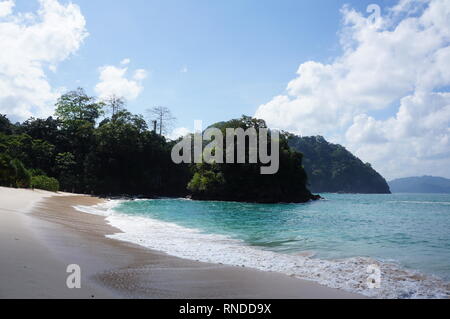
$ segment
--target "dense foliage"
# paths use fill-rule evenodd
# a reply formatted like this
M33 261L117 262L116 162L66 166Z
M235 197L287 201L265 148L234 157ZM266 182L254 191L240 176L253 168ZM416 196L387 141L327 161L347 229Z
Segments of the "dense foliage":
M314 192L388 193L389 189L384 179L367 164L363 163L342 147L330 144L320 137L301 138L285 133L280 134L280 168L276 175L261 175L261 164L175 164L171 158L171 150L178 141L171 141L149 129L143 116L128 112L122 102L119 108L89 96L81 88L61 96L56 104L55 116L44 119L32 118L22 123L12 124L5 115L0 115L0 185L10 187L31 187L54 191L60 190L80 193L113 196L123 195L152 197L157 196L182 196L191 195L194 199L243 201L269 203L282 202L305 202L315 198L307 188L308 178ZM258 131L267 128L265 122L245 116L239 119L213 125L225 135L227 128L244 129L254 128ZM108 107L114 110L109 116L105 116Z
M220 164L216 163L206 164L198 164L193 168L194 176L188 187L194 199L255 202L264 203L293 202L306 202L312 199L318 199L306 187L307 176L302 166L302 154L290 149L285 135L280 135L280 169L276 175L262 175L260 169L263 164ZM266 122L247 117L217 124L212 127L220 129L225 139L227 128L240 128L246 130L252 127L256 129L259 135L259 129L266 128ZM226 152L224 139L224 157ZM247 143L247 159L249 148ZM235 156L237 146L235 142Z
M61 96L56 105L56 118L38 119L31 118L23 123L13 124L4 116L0 116L0 185L10 187L36 187L54 191L58 188L64 191L102 195L112 195L173 196L186 195L186 185L192 177L188 165L175 165L170 158L172 143L154 132L148 130L146 122L141 115L133 115L124 109L99 122L106 105L87 95L81 88Z
M0 153L0 185L9 187L22 188L29 188L31 181L31 174L25 167L21 161L17 159L14 159L7 154Z
M40 175L38 176L33 176L31 179L31 188L32 188L49 191L54 192L58 192L59 190L59 183L57 179L53 178L44 175Z
M313 192L351 193L384 194L390 193L389 187L385 179L378 173L374 170L370 164L366 164L352 154L342 146L329 143L322 137L300 137L293 135L289 135L289 145L296 150L304 154L304 166L309 178L310 188Z

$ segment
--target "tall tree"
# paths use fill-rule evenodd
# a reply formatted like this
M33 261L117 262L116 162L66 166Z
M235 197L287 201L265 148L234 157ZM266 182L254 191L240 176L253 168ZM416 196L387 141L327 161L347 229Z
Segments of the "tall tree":
M13 130L13 126L12 124L6 116L7 115L4 115L0 114L0 133L11 134L12 134Z
M74 169L76 178L73 187L74 191L85 192L85 180L87 177L84 173L86 159L91 151L95 142L95 125L97 120L103 113L104 102L98 102L96 98L88 96L83 89L79 88L77 90L66 93L59 98L56 104L56 114L61 122L61 135L64 139L57 149L57 153L72 153L75 157L76 165Z
M77 165L75 157L72 153L69 152L57 154L55 161L55 165L54 169L56 173L62 189L72 191L76 184L76 169Z
M95 124L96 120L103 114L103 110L104 102L97 102L96 98L88 96L82 87L77 89L77 90L68 92L68 93L62 95L58 100L56 104L56 111L55 113L60 120L64 123L79 121L85 121L90 123Z
M149 118L150 119L157 122L157 126L159 131L159 135L164 135L168 134L173 125L176 120L169 108L160 106L152 108L146 111Z
M125 110L126 101L124 97L120 97L114 94L104 100L105 105L108 111L111 115L113 117L118 113Z

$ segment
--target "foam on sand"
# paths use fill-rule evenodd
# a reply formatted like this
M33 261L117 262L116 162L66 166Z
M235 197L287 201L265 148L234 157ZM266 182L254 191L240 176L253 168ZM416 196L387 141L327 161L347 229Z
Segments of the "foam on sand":
M259 270L284 273L292 277L314 281L326 286L377 298L448 298L450 294L450 286L446 283L437 278L401 268L394 263L385 262L363 257L350 258L339 260L325 260L313 258L311 252L303 254L283 254L251 247L240 241L221 235L203 233L199 230L188 228L146 217L125 215L113 209L123 201L112 200L94 207L77 206L77 210L87 213L105 216L107 221L114 227L120 229L123 233L107 236L110 238L132 243L151 249L161 251L173 256L197 261L258 269ZM381 270L381 286L378 290L368 288L369 268L373 264Z

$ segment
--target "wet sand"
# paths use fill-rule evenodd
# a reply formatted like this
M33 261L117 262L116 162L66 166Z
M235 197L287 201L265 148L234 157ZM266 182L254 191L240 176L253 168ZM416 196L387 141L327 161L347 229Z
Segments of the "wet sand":
M64 194L54 194L40 191L0 189L0 298L94 298L203 299L232 299L236 298L253 299L257 298L270 299L332 299L362 298L362 296L322 286L316 283L297 279L282 274L266 272L245 268L203 263L178 258L128 243L106 238L105 235L121 232L108 225L103 217L79 212L72 207L79 205L87 206L101 203L102 199L93 197ZM78 264L82 271L82 288L71 290L66 287L67 265Z

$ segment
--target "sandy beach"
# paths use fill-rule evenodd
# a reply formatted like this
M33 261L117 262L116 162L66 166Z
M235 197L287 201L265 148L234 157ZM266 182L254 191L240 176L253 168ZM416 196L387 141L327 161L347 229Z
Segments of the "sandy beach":
M301 299L362 298L362 296L322 286L316 283L297 279L281 274L265 272L250 269L203 263L181 259L135 245L106 238L105 235L118 233L120 231L108 225L103 217L81 213L72 207L78 205L89 206L101 203L102 199L86 196L38 191L0 188L0 298L51 298L107 299L114 298L138 298L161 299L179 298L184 299L233 298ZM67 273L67 265L78 264L82 271L82 289L68 289L66 285Z

